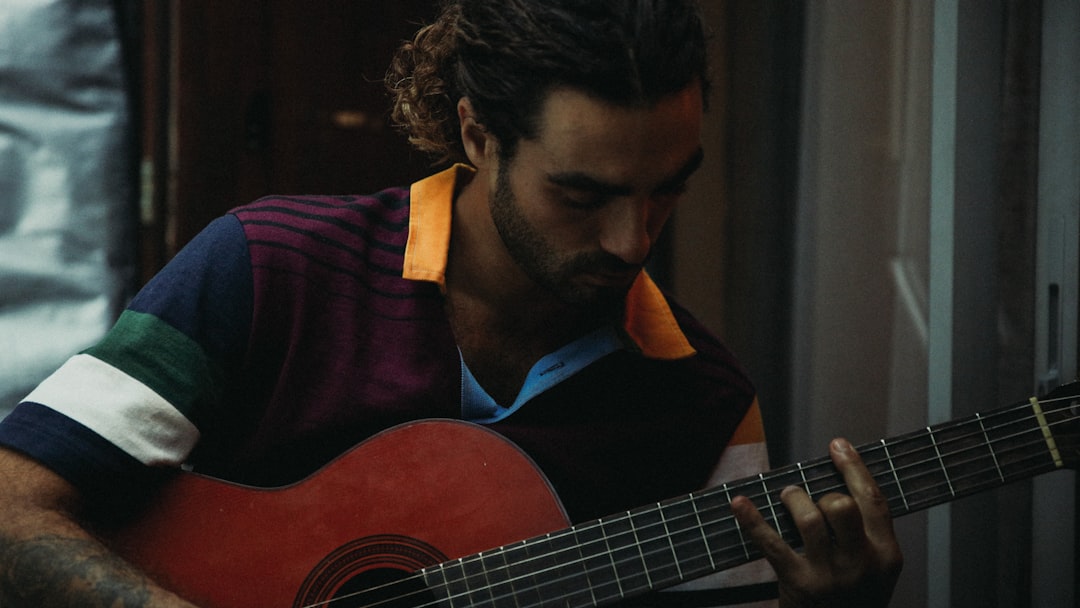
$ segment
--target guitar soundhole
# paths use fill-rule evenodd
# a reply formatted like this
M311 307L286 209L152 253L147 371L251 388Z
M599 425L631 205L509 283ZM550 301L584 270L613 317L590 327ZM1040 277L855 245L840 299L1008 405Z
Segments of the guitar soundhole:
M330 608L360 608L377 605L381 608L401 608L433 605L435 598L426 588L421 578L411 574L421 568L442 562L449 559L432 546L408 537L393 535L381 535L354 540L342 546L323 559L308 576L297 595L293 608L305 608L316 606Z

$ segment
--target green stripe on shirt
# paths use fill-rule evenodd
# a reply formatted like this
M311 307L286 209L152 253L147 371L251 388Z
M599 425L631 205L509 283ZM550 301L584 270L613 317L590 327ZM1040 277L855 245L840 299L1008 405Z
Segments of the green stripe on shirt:
M221 370L214 365L195 341L154 315L127 310L120 317L115 325L101 342L83 352L101 360L124 372L150 388L189 418L196 403L217 393L221 378Z

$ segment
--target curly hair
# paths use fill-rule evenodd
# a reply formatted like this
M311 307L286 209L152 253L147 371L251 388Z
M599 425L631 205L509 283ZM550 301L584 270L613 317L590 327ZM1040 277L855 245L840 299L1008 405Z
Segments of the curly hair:
M698 81L707 99L706 37L700 10L694 0L446 0L437 19L400 47L385 78L393 99L392 119L405 130L412 145L445 161L466 161L457 115L457 102L463 97L469 98L480 122L497 140L502 158L512 158L519 139L536 137L540 110L549 91L564 85L623 106L647 106Z

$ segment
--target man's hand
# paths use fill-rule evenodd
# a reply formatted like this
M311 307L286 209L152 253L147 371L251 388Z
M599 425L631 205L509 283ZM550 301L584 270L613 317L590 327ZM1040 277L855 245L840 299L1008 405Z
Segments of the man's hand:
M743 531L755 542L778 575L781 607L854 606L871 608L887 606L902 567L903 558L895 535L886 499L857 453L846 440L837 439L830 443L830 456L846 483L850 494L832 493L822 496L816 505L801 487L787 487L781 493L781 500L792 516L804 543L804 549L801 554L792 549L764 519L748 498L738 497L731 502L732 510Z

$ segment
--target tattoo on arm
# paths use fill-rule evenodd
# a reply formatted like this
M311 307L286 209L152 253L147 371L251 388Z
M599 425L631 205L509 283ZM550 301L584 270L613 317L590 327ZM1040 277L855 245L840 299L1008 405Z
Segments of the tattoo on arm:
M70 606L125 608L137 608L146 606L151 595L146 578L124 561L108 552L105 548L91 540L53 536L41 536L30 539L16 540L0 537L0 603L4 608Z

